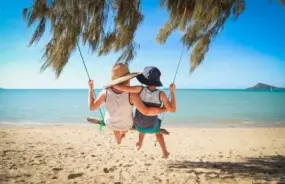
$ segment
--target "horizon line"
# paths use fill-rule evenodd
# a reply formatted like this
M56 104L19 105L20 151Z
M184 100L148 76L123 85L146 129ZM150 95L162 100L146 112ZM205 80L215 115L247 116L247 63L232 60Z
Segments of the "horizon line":
M2 90L88 90L88 88L0 88ZM177 88L175 89L184 90L239 90L248 89L246 88ZM96 90L100 90L105 88L93 88ZM166 89L170 89L168 88L157 88L162 90Z

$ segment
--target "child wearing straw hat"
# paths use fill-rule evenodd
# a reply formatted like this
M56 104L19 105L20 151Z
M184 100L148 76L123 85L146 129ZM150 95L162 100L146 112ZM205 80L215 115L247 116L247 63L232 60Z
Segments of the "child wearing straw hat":
M166 108L156 107L146 107L137 94L126 92L116 89L112 87L113 85L120 84L124 86L128 86L131 79L139 75L141 73L130 73L127 65L120 63L113 65L112 72L112 79L108 85L101 91L97 98L95 98L93 90L94 86L93 81L89 81L89 95L88 99L89 109L92 111L98 109L104 102L106 106L106 111L104 119L105 125L113 131L118 145L120 144L122 139L127 131L133 127L133 105L143 114L151 116L157 115L161 113L166 112Z

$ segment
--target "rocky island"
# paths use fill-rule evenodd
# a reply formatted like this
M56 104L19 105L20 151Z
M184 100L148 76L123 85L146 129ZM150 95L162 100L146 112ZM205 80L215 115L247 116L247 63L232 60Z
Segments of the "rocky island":
M257 84L252 87L246 88L249 90L285 90L285 88L283 88L277 87L262 83L259 83Z

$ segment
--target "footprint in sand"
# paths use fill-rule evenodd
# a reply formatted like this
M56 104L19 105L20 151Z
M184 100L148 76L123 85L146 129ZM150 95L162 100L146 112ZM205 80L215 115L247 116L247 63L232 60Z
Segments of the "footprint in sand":
M4 150L3 153L5 157L6 153L11 152L18 152L15 150Z
M73 179L79 177L80 177L85 173L77 173L73 174L69 174L67 178L69 179Z
M9 169L11 170L12 169L17 169L16 164L12 164L14 165L11 165Z
M35 158L39 158L43 156L39 154L40 155L36 155Z
M59 171L64 169L62 168L54 168L51 170L55 171Z
M118 168L115 166L114 166L108 170L110 171L108 172L112 172L116 169Z
M109 170L106 168L103 169L104 173L109 173Z
M23 174L23 176L27 177L31 177L33 175L29 174Z

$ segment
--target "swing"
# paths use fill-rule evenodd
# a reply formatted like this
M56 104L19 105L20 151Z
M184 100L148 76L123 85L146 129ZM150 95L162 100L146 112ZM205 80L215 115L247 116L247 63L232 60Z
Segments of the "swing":
M101 107L99 107L100 117L101 115L101 120L87 118L87 121L95 124L99 124L99 131L102 131L102 127L105 126L104 117ZM76 44L80 54L82 62L84 66L87 76L90 82L91 80L87 67L80 48L78 42ZM181 53L180 56L176 69L175 74L173 79L173 83L175 83L177 75L180 65L184 51L185 47L184 45ZM164 117L164 113L163 113L159 121L160 121L160 125L162 121L163 121ZM164 128L164 134L169 134L169 132L167 132ZM94 89L93 90L94 96L96 99L96 94ZM168 99L170 98L170 94L169 92ZM131 128L134 129L134 128L135 127Z
M85 63L81 50L79 46L78 42L76 42L77 47L79 51L82 61L83 64L88 78L89 80L90 82L91 80L91 79ZM102 131L102 127L105 126L104 118L103 113L101 107L99 107L99 111L101 116L101 120L97 120L99 125L100 125L99 127L99 131ZM96 98L96 94L94 89L93 90L95 100Z

